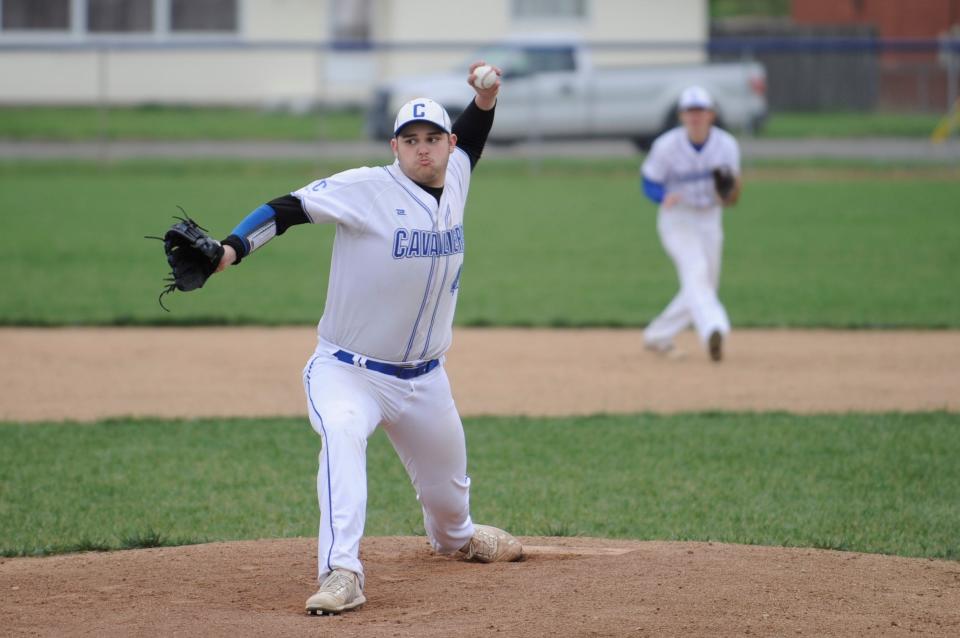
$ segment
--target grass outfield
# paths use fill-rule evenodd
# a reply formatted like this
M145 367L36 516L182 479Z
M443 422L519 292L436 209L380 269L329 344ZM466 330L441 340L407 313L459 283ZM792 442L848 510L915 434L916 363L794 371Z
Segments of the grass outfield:
M115 107L102 111L94 107L0 107L0 139L81 141L100 139L181 140L213 139L312 140L364 140L364 115L360 109L339 109L301 114L243 108L146 106L142 107ZM808 113L804 112L771 112L761 136L775 138L930 137L942 115L924 114L846 112Z
M320 113L298 114L250 109L201 107L118 107L103 111L90 107L0 107L0 139L82 141L102 139L119 140L266 140L307 141L320 139L335 140L363 140L363 119L360 111L336 110Z
M220 238L260 203L329 173L355 164L266 163L155 161L100 165L92 163L0 163L0 201L6 222L0 238L0 265L5 275L5 292L0 298L0 324L238 323L311 324L320 318L333 238L330 226L296 227L240 266L214 278L202 291L168 297L169 315L155 303L167 270L160 243L143 239L147 234L162 234L180 204ZM953 173L935 170L858 167L852 171L835 164L811 175L808 164L794 170L781 163L764 175L748 179L741 204L728 213L721 294L736 325L818 327L960 327L960 254L959 181ZM469 253L464 270L457 320L460 325L631 326L643 325L663 307L676 291L675 274L655 235L655 207L639 193L636 162L621 160L578 162L544 161L535 172L522 162L493 159L478 166L469 203L466 230Z
M763 413L611 416L558 419L479 418L466 420L474 517L525 535L572 535L673 540L703 540L766 545L802 546L960 560L960 463L960 415L948 413L808 416ZM118 420L94 424L0 424L0 555L27 555L214 541L315 535L318 517L314 482L320 441L304 419L143 421ZM380 431L370 440L367 535L422 535L421 515L413 490L385 435Z
M867 113L850 111L846 112L806 113L802 112L788 113L772 113L760 137L777 138L833 138L900 137L929 138L945 114L899 113Z

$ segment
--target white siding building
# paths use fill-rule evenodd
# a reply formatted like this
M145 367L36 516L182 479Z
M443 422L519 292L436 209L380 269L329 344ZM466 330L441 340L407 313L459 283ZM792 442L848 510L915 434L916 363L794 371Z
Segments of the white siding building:
M708 31L707 0L491 0L486 2L415 0L0 0L0 104L136 104L140 103L310 106L314 104L365 103L375 83L394 75L446 70L467 59L477 46L519 34L560 33L574 35L596 46L592 58L599 64L702 62Z

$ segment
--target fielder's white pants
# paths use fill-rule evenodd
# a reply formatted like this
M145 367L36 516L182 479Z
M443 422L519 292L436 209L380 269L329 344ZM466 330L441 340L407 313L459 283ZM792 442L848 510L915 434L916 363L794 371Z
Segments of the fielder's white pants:
M409 474L422 508L426 533L433 548L440 553L454 553L468 543L475 531L469 512L469 478L466 473L466 451L463 427L453 399L447 375L442 364L422 376L407 380L345 363L331 356L339 347L321 340L314 355L304 368L303 377L311 426L322 438L317 486L321 514L318 545L318 579L321 583L332 570L342 568L357 573L364 583L363 569L359 559L359 545L364 529L367 494L366 449L368 439L381 424Z
M669 208L661 207L658 213L657 229L663 246L675 265L681 289L663 311L649 325L644 332L645 342L660 345L672 342L673 338L692 324L704 344L714 330L724 335L730 332L729 318L717 294L719 282L723 238L722 208L696 209L675 206Z

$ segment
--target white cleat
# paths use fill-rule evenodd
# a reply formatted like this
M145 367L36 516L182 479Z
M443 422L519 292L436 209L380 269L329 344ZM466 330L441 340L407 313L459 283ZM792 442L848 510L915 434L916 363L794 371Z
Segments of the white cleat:
M462 550L465 554L465 559L486 563L515 561L522 558L522 545L516 538L505 531L492 526L482 525L474 525L475 529L474 535L466 546Z
M686 352L678 348L671 342L661 343L649 342L645 342L643 347L647 350L669 360L678 360L686 357Z
M312 615L335 614L360 607L367 601L362 592L357 574L347 570L335 569L327 577L321 585L319 590L306 601L306 611Z

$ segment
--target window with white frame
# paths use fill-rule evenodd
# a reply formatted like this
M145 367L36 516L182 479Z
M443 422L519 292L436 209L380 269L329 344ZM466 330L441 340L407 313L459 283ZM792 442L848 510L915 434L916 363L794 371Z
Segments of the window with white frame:
M513 18L518 19L585 19L587 15L587 0L512 0L511 11Z
M91 33L117 33L152 32L154 23L153 8L153 0L87 0L86 13L87 19L86 30Z
M238 0L170 0L170 30L177 32L224 32L229 33L238 31Z
M238 32L239 0L0 0L0 33L20 33L63 32L78 35L122 34L160 36L170 33L210 34L229 34Z
M3 30L30 31L61 31L70 29L70 18L71 0L0 0L0 26Z
M331 7L331 35L334 42L338 44L350 45L368 43L372 36L373 9L372 0L332 0Z

